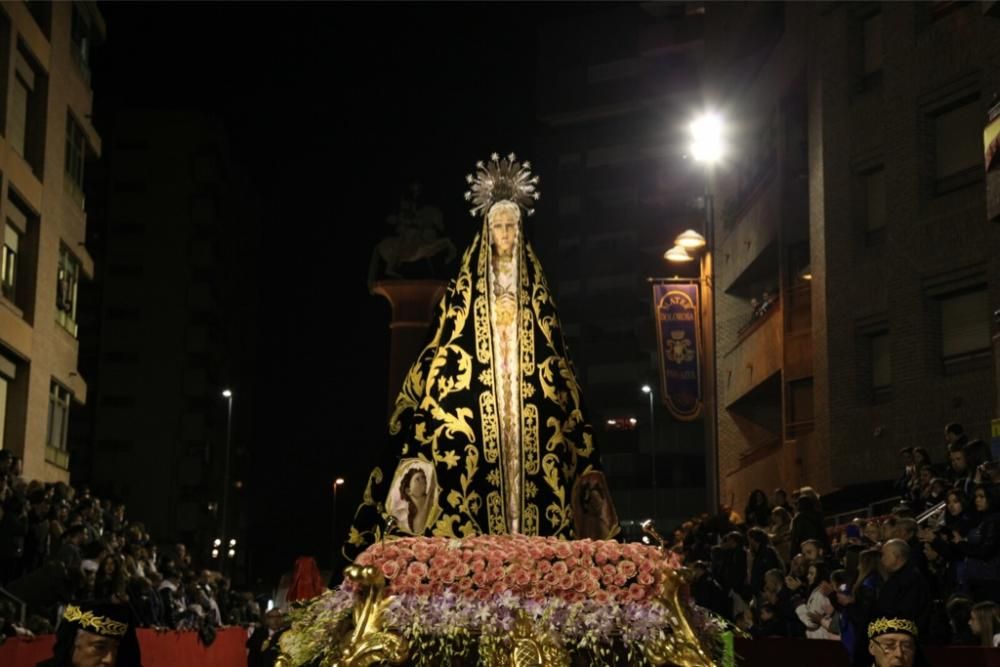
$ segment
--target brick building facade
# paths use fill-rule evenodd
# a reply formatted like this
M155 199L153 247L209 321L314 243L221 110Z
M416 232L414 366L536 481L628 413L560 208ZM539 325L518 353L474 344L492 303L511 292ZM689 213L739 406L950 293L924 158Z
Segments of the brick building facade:
M824 493L897 475L899 448L926 446L937 463L945 460L941 428L950 421L962 422L972 437L988 438L996 391L991 356L991 314L1000 304L1000 226L987 220L981 136L991 98L1000 88L1000 22L975 3L752 3L708 6L705 37L707 97L718 104L732 124L731 156L717 173L715 224L718 304L719 470L721 500L741 506L751 490L810 484ZM751 304L767 291L773 300L762 314Z

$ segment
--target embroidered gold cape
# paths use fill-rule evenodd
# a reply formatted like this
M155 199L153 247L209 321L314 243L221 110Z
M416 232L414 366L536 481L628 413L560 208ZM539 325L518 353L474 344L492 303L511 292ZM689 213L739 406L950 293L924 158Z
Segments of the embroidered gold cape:
M555 305L540 264L522 231L517 249L520 380L520 462L520 484L509 483L499 427L489 281L490 248L485 218L483 226L463 255L458 275L450 281L431 327L429 341L408 372L389 421L389 445L370 476L343 552L349 559L380 538L390 515L396 517L391 533L452 537L508 533L508 489L519 488L519 532L528 535L607 538L619 532L617 518L606 486L594 440L572 364L568 359ZM420 512L409 526L400 489L408 484L414 468L423 473L427 493Z

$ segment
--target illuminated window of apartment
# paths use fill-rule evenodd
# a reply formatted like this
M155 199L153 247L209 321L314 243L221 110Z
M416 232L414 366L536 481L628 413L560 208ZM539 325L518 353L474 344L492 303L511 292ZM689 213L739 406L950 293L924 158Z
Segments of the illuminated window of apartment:
M58 383L51 381L47 432L46 443L46 461L64 468L68 467L69 457L67 449L67 442L70 406L72 395L70 391Z
M9 221L4 223L3 230L2 249L0 249L0 291L3 297L16 304L18 300L16 292L17 288L17 277L19 265L18 257L22 234Z
M77 296L80 273L80 261L63 245L60 250L57 278L56 303L56 321L70 333L75 336L77 332Z
M0 449L3 445L5 436L8 398L11 389L11 385L15 379L16 371L16 364L0 351Z
M942 355L946 367L968 360L989 357L990 349L990 312L988 292L984 287L972 291L942 298L940 304Z
M67 119L65 161L65 172L72 190L82 197L84 185L84 169L86 153L86 136L82 127L71 112L67 112Z
M863 40L863 74L870 75L881 70L883 63L882 18L881 13L875 13L863 19L861 25Z
M982 178L983 161L982 150L982 131L984 120L978 97L971 99L967 99L944 109L932 115L934 164L933 173L935 194L943 194L978 181Z

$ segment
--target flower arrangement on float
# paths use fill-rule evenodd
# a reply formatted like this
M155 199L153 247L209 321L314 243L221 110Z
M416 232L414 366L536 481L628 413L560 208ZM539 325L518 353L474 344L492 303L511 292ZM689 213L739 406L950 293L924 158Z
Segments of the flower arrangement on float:
M721 650L720 638L725 628L710 615L696 611L683 594L679 610L663 598L664 584L681 567L677 555L644 544L516 536L480 536L460 539L414 537L397 539L370 547L355 562L385 582L378 630L394 633L406 641L411 665L471 664L510 664L511 640L530 625L531 636L548 639L552 649L571 655L587 654L587 665L618 664L623 657L630 664L650 664L648 647L673 642L691 618L697 627L690 627L714 655ZM293 628L280 641L289 665L333 664L344 650L339 641L358 620L359 585L349 580L292 613Z

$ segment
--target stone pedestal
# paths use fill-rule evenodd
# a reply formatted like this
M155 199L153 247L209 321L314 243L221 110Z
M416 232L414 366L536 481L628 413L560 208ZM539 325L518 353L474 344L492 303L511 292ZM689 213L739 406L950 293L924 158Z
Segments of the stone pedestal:
M375 282L371 288L371 293L383 296L389 301L392 309L390 327L391 332L388 389L388 408L390 412L400 389L405 375L417 357L426 341L428 330L437 305L444 294L447 282L438 280L388 280Z

